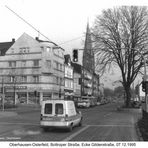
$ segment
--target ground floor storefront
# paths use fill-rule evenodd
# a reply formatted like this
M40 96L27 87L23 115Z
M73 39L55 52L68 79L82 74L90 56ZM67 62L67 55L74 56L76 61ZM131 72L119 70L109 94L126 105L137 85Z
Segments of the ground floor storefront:
M43 101L45 100L56 99L60 99L58 98L63 99L64 97L64 93L61 88L61 91L50 88L50 89L39 88L33 89L35 88L25 87L16 87L15 89L13 88L8 88L8 86L5 90L4 96L5 98L5 102L8 102L16 104L19 103L35 104L39 104Z

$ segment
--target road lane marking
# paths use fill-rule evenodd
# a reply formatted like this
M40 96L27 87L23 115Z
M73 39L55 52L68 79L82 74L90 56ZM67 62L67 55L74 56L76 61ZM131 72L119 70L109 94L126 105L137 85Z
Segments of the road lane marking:
M88 128L89 128L89 125L86 126L80 130L73 134L69 136L63 140L61 141L69 141L79 134L84 131Z

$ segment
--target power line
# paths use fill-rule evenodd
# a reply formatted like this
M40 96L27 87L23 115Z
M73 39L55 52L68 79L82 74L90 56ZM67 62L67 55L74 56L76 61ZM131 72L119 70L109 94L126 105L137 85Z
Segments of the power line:
M70 40L68 40L64 42L59 44L60 45L66 44L75 40L77 40L85 36L83 35L84 36L80 36L76 38L74 38Z
M18 17L32 28L44 37L48 40L51 41L51 40L37 29L27 21L14 11L11 9L6 5L5 6L5 7Z
M27 21L23 18L17 13L10 8L6 5L5 6L6 8L19 18L33 29L38 32L38 36L41 35L51 42L52 42L49 38L42 33L32 25ZM85 36L83 35L84 36L80 36L76 38L74 38L70 40L68 40L64 42L59 44L60 45L66 44L75 40L77 40ZM57 45L56 42L55 44ZM53 41L53 43L54 43L54 42Z

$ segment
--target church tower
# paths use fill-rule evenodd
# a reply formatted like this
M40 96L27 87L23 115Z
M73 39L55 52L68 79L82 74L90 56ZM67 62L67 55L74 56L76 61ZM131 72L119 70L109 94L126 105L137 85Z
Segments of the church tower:
M83 58L83 67L92 73L93 72L95 71L94 54L92 44L91 34L89 26L89 23L87 24L86 35L84 47Z

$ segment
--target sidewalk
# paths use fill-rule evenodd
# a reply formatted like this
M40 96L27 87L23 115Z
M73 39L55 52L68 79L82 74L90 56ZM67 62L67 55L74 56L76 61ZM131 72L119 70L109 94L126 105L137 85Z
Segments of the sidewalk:
M40 111L40 105L36 104L21 104L16 108L16 112L19 114L28 113L33 112Z
M25 114L33 112L40 111L40 106L35 104L18 104L16 108L5 109L4 111L0 110L0 118L7 117L13 117L18 115L19 114L23 114L27 113Z
M142 109L140 108L127 108L117 107L117 111L122 112L128 112L133 114L136 122L135 125L136 132L139 138L139 141L145 141L145 140L141 132L141 130L139 126L139 121L141 120L142 116Z
M19 115L15 112L5 111L0 111L0 118L7 117L13 117Z

